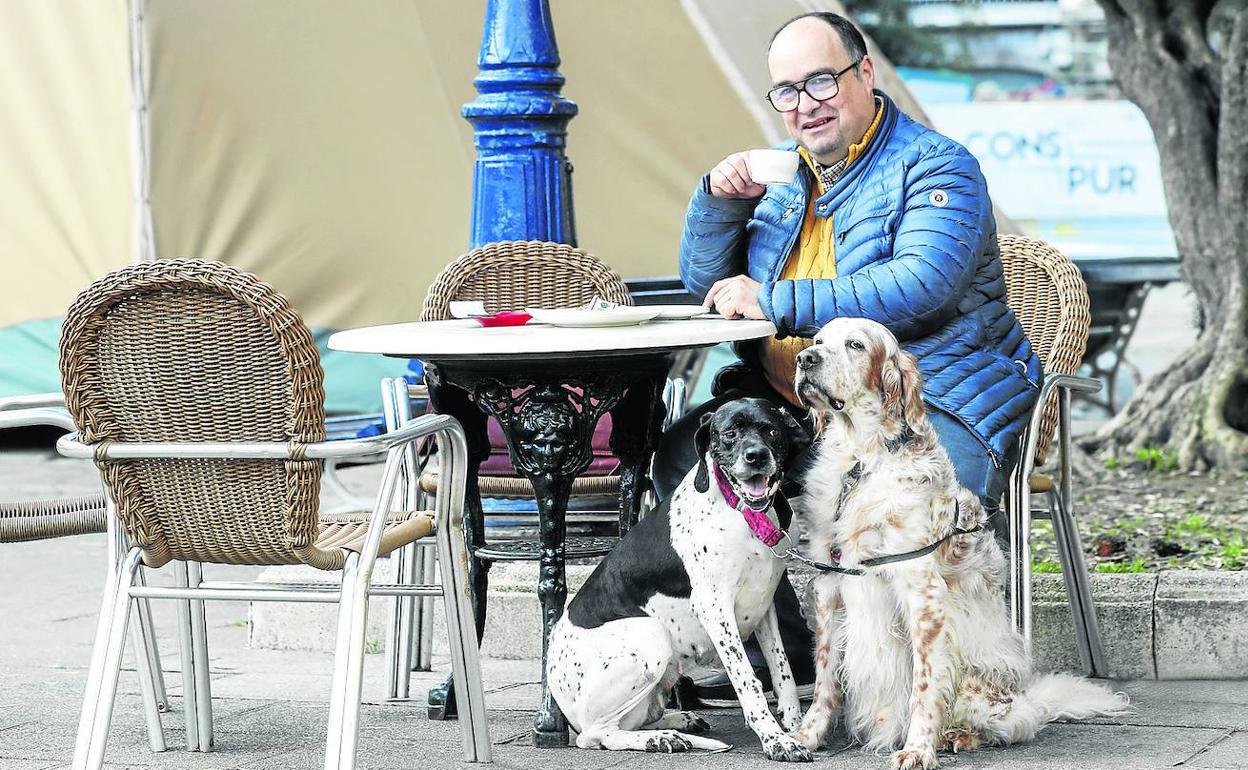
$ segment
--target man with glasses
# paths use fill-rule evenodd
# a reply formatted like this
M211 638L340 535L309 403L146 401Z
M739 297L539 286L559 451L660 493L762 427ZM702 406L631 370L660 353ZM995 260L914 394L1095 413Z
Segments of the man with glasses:
M677 422L663 437L655 461L655 487L661 499L667 497L697 460L692 439L701 418L727 400L745 395L772 399L812 426L793 390L797 356L821 327L836 317L866 317L884 324L919 361L929 416L956 469L960 482L996 511L1018 454L1017 442L1036 397L1043 370L1007 304L991 203L978 163L962 146L908 118L885 94L874 89L874 65L859 31L841 15L818 12L795 17L774 34L767 59L773 86L765 97L781 116L792 141L778 148L798 151L802 161L793 183L764 185L753 180L744 151L727 156L706 175L690 201L681 245L680 273L686 288L727 318L770 319L780 330L776 338L737 347L742 361L720 371L712 390L715 397ZM775 594L782 635L799 683L813 681L809 636L787 579ZM698 696L709 706L733 698L733 689L719 681L702 681ZM804 465L799 462L786 481L786 493L798 496ZM1004 537L1004 516L995 517L999 539ZM763 659L752 650L756 670Z

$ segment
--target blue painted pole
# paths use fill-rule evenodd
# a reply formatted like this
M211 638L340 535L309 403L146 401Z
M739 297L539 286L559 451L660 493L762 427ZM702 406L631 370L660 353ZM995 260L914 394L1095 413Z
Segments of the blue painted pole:
M548 0L488 0L475 84L479 97L463 107L462 115L473 125L477 155L474 173L471 236L471 247L502 240L543 240L576 244L569 162L565 154L568 121L578 112L576 104L562 97L559 91L565 80L558 70L559 60Z

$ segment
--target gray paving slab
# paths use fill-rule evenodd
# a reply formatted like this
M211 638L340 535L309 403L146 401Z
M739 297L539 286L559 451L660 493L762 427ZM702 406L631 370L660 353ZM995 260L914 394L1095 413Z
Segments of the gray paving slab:
M1205 727L1234 730L1248 730L1248 682L1237 680L1169 680L1156 681L1116 682L1111 686L1128 694L1134 707L1134 712L1120 718L1101 721L1125 724L1185 727ZM1243 765L1248 768L1248 754Z
M1248 671L1248 572L1205 572L1184 570L1160 573L1156 600L1155 623L1157 629L1156 656L1159 677L1179 679L1204 675L1209 671Z
M47 761L35 760L4 759L0 757L0 770L51 770L57 767L64 766L58 762L49 764Z
M1205 768L1242 768L1248 766L1248 732L1235 732L1227 731L1222 738L1210 745L1202 752L1189 760L1188 765L1192 767Z

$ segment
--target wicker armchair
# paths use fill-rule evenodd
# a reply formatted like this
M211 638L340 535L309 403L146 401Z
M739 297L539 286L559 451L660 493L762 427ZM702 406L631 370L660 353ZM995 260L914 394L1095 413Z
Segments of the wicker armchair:
M526 307L566 308L583 306L596 296L621 305L634 304L627 288L617 274L596 257L566 244L540 241L502 241L481 246L451 262L434 280L425 298L420 321L444 320L450 318L449 302L465 300L482 301L487 312L521 310ZM534 488L529 480L518 476L483 476L478 478L481 496L500 497L532 497ZM572 495L610 495L619 492L619 475L595 476L587 475L574 480ZM436 487L437 473L424 473L420 479L421 491L428 493Z
M1011 609L1019 629L1029 641L1032 632L1030 523L1032 519L1031 494L1046 494L1049 504L1048 510L1035 512L1052 518L1079 649L1085 667L1094 675L1104 675L1106 668L1081 544L1074 517L1070 453L1070 400L1072 392L1093 393L1102 389L1100 381L1075 376L1086 347L1090 320L1088 292L1078 268L1065 256L1040 240L1004 234L999 240L1007 290L1007 300L1041 360L1046 375L1029 425L1022 438L1021 459L1008 487L1006 509L1010 523ZM1058 482L1034 471L1046 461L1055 427L1058 431L1061 459Z
M142 597L179 600L190 638L183 638L184 697L189 747L206 752L213 744L203 600L338 602L338 641L327 735L326 768L353 768L357 741L365 621L369 595L444 595L454 670L469 717L462 722L465 756L471 761L488 761L490 753L467 580L462 514L467 449L461 428L448 416L424 416L385 436L352 441L324 442L322 370L310 332L285 299L254 277L220 263L195 260L165 260L134 265L105 276L82 293L68 311L61 338L61 382L78 434L60 440L62 454L95 459L131 545L106 592L75 750L74 768L102 766L130 606ZM317 512L321 467L325 459L374 455L388 454L380 491L373 512L323 517ZM404 446L424 436L436 436L445 464L435 512L391 511ZM375 558L430 534L437 535L443 585L371 585ZM301 564L342 573L341 585L204 582L198 568L202 562L255 565ZM143 587L133 582L139 563L157 569L174 561L177 588Z
M476 248L452 262L436 277L425 298L420 321L450 319L449 302L461 300L482 300L488 313L527 307L565 308L586 305L595 295L618 304L633 305L632 299L622 280L604 263L595 257L567 244L537 241L505 241L492 243Z

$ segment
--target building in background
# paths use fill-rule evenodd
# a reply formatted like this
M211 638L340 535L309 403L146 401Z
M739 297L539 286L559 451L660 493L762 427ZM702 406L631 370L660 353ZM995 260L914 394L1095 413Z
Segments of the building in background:
M1097 98L1117 98L1117 91L1107 61L1104 16L1094 0L908 0L910 23L940 39L947 63L973 77L977 98L1029 98L1035 96L1073 96Z
M979 159L995 202L1028 233L1045 239L1076 259L1133 258L1167 259L1177 256L1169 225L1157 151L1150 126L1136 105L1120 98L1108 66L1103 13L1093 0L903 0L909 24L920 34L939 38L944 69L898 66L897 71L937 129L963 144ZM878 0L857 11L857 19L867 28L888 13L896 14L899 4Z

